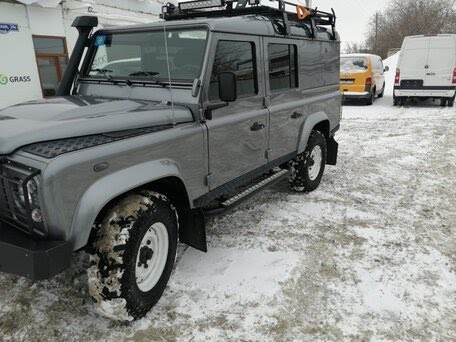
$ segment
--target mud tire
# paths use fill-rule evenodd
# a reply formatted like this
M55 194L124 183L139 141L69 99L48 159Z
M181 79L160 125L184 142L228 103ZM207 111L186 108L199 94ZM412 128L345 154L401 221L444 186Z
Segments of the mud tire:
M298 192L310 192L316 189L319 185L325 169L327 152L327 148L325 136L320 132L315 130L311 132L305 151L289 162L289 167L290 171L288 181L292 190ZM320 147L322 155L319 173L314 180L310 178L309 171L313 161L311 157L311 153L317 145Z
M91 266L88 270L88 279L89 291L100 313L114 320L129 321L141 318L157 303L164 291L172 271L176 255L178 232L178 217L175 209L165 196L151 191L144 191L125 198L112 208L99 226L90 256ZM149 291L144 292L139 288L136 276L136 267L138 254L145 234L157 223L162 224L166 227L168 243L166 261L164 268L156 284Z

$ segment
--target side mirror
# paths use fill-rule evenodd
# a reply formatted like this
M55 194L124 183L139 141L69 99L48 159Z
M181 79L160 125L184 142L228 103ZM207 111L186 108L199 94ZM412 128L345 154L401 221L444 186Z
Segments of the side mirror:
M218 74L219 92L219 97L221 101L226 102L232 102L236 101L237 97L237 90L236 75L232 72L222 72Z
M389 67L387 66L384 67L384 72L388 72L389 71Z

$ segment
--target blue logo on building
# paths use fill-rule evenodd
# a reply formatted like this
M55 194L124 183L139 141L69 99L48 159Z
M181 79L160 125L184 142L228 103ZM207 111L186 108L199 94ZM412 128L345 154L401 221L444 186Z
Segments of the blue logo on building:
M19 31L19 26L18 24L6 23L0 23L0 34L6 34L10 32L11 31Z

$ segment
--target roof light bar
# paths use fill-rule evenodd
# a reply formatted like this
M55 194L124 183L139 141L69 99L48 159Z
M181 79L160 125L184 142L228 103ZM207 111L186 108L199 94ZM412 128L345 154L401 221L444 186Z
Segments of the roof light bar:
M196 0L198 1L180 2L178 6L180 11L185 11L197 9L202 9L207 8L224 6L225 4L225 0Z

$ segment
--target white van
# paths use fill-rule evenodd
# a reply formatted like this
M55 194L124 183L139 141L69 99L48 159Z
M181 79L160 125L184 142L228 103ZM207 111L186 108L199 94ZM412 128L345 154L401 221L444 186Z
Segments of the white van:
M438 34L440 35L413 36L405 37L402 46L396 72L394 90L394 105L404 105L407 98L415 97L422 99L430 98L439 99L442 106L448 105L452 107L454 103L456 90L456 34Z

